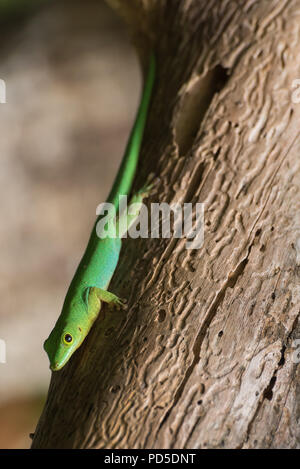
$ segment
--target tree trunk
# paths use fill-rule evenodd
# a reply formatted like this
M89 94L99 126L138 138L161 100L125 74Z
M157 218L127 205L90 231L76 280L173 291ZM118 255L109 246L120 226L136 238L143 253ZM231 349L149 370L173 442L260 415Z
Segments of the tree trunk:
M300 448L300 390L295 339L299 339L300 216L299 125L300 105L293 102L293 80L299 78L300 30L300 0L146 0L124 1L110 0L111 4L126 18L142 51L147 49L147 41L153 42L158 62L158 73L135 188L141 187L150 171L160 177L160 188L147 202L201 202L205 204L205 234L203 248L189 251L183 239L128 239L124 241L119 265L110 288L115 293L128 299L128 312L106 312L97 321L87 339L64 370L53 375L46 405L40 420L33 443L34 448Z

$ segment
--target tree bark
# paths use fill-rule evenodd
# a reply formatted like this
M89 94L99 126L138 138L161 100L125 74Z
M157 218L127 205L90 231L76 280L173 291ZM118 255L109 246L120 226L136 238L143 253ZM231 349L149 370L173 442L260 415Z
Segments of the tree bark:
M128 312L105 312L96 322L86 341L63 370L53 375L45 408L37 428L32 448L300 448L299 419L300 415L299 370L295 357L294 339L300 339L299 315L300 293L300 215L299 127L300 105L293 103L292 80L299 78L300 30L300 0L157 0L111 1L129 24L143 51L152 41L157 55L158 73L135 188L141 187L150 171L160 177L159 191L151 196L149 202L201 202L205 204L205 235L203 247L198 250L187 250L183 239L128 239L124 241L120 262L110 288L115 293L128 299Z

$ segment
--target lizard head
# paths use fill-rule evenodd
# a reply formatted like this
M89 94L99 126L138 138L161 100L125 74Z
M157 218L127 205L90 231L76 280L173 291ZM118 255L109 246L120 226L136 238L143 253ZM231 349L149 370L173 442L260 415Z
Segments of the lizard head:
M81 344L84 338L81 327L76 324L71 323L71 321L63 324L59 321L58 321L55 326L48 338L44 343L44 348L48 356L50 363L50 370L55 371L60 370L67 362L75 351Z

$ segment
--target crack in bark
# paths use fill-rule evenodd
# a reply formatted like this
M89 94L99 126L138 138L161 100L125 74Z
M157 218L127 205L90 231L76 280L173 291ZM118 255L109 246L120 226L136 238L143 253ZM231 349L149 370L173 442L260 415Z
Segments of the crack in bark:
M281 351L281 356L279 361L272 375L268 384L265 388L262 394L262 398L259 401L256 409L254 414L247 427L245 441L235 449L242 449L245 443L249 442L250 435L256 418L266 399L271 401L273 397L273 389L276 383L277 379L277 375L280 369L284 366L285 362L285 354L289 340L290 340L291 336L297 325L300 313L300 310L299 313L296 317L293 323L290 331L285 341L282 346Z
M218 293L209 310L206 318L198 333L194 343L193 350L194 357L190 366L189 366L181 383L177 390L172 404L165 414L159 426L158 431L159 432L166 422L171 412L178 402L182 395L186 385L195 367L200 362L200 355L201 347L207 331L219 307L223 302L226 292L228 288L234 288L239 278L243 273L248 261L254 242L254 238L248 249L248 252L246 256L238 265L234 272L230 273L224 285Z

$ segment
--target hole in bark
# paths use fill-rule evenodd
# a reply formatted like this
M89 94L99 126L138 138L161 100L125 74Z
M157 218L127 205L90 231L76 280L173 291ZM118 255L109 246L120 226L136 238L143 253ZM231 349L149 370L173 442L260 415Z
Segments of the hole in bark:
M273 396L273 389L275 385L277 379L276 376L273 376L268 386L265 390L263 396L266 399L270 401L272 400Z
M285 356L286 346L283 346L281 352L281 358L278 364L279 368L280 367L284 366L285 362Z
M116 393L121 389L119 385L116 385L111 388L111 392L114 394Z
M219 65L212 70L208 71L206 75L195 77L188 85L182 98L175 127L176 138L180 155L185 155L192 146L195 138L200 128L201 123L210 105L215 94L219 92L225 85L229 77L228 70Z
M166 317L166 313L165 310L161 309L162 310L159 310L158 314L158 318L157 318L159 322L163 322L164 321Z
M213 160L216 161L221 151L221 150L220 146L217 151L213 154Z
M222 337L223 335L223 331L221 330L220 332L219 330L218 337Z
M197 405L200 405L204 402L202 400L198 400L197 403Z
M230 288L234 288L239 277L240 276L242 275L246 266L248 262L248 258L245 258L239 265L237 268L235 272L231 273L230 274L228 278L228 287Z

